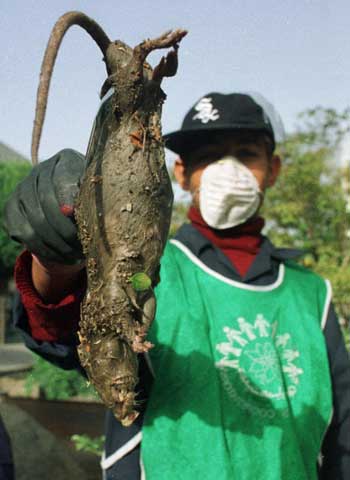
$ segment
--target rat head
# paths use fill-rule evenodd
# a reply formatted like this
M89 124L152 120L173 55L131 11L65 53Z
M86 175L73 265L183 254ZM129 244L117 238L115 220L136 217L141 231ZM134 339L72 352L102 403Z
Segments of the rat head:
M96 336L89 346L89 358L85 365L88 374L91 381L95 386L103 401L108 407L113 409L116 418L126 425L131 424L138 414L134 409L135 403L135 395L134 391L138 378L138 366L136 357L128 344L113 334L104 336Z
M112 334L104 336L96 337L90 346L90 367L91 373L95 378L111 385L123 385L127 387L134 388L137 381L137 360L129 345L118 337Z

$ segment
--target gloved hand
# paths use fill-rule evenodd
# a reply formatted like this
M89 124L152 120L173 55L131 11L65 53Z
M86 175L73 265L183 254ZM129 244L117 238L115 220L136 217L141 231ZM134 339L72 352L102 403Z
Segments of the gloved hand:
M77 234L77 229L74 218L74 202L79 191L80 181L84 173L85 165L85 157L77 151L70 149L64 149L49 159L42 162L33 168L30 174L22 181L18 185L5 206L4 216L5 220L5 228L11 237L22 244L42 261L69 265L81 263L84 258Z

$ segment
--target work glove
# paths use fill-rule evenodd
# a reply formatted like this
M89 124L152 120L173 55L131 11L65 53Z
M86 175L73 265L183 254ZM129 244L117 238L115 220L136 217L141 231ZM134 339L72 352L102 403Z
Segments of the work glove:
M81 245L77 233L77 229L74 217L74 205L80 186L80 182L85 170L85 157L80 153L71 149L64 149L59 152L49 159L40 163L32 169L31 173L18 184L5 206L4 217L4 225L11 238L25 246L33 254L45 262L72 265L81 263L84 258Z

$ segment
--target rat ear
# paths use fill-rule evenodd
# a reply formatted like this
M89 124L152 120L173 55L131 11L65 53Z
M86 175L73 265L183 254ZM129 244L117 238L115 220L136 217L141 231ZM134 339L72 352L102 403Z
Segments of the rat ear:
M175 160L173 171L176 180L180 186L184 191L189 191L189 188L190 189L188 176L186 171L186 167L183 160L179 157Z

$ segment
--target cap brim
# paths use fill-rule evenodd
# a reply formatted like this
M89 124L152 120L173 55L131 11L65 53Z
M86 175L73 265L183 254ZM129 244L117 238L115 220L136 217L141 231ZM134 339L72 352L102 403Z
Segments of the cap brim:
M166 148L180 155L192 151L196 148L205 143L212 134L216 134L220 132L227 132L232 131L232 132L244 130L249 131L258 131L265 132L270 136L271 134L264 125L260 126L242 125L232 125L232 124L226 127L221 125L217 128L212 125L208 128L181 130L169 133L163 136Z

